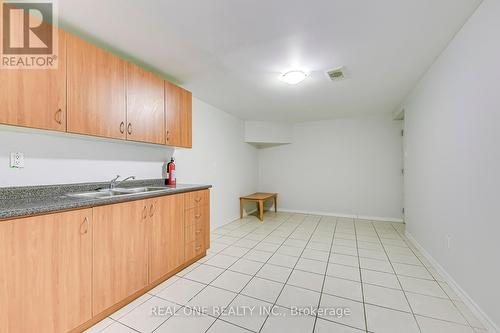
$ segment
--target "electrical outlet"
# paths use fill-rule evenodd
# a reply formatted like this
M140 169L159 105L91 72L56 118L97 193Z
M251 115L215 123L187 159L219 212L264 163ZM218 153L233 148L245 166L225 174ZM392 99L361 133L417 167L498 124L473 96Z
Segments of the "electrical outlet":
M13 168L24 168L25 163L24 160L24 154L22 153L17 152L15 153L11 153L10 158L10 167Z

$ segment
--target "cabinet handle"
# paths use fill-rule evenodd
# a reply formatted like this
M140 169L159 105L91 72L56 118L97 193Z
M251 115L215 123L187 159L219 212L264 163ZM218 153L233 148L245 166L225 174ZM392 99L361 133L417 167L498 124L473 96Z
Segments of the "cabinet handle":
M120 125L120 133L123 134L124 133L124 129L125 125L124 122L121 122Z
M168 129L166 132L167 137L166 135L166 140L169 141L170 139L170 133Z
M196 201L197 203L201 201L201 197L199 197L195 199L195 203Z
M195 217L197 219L199 219L201 216L201 214L196 214Z
M146 219L147 217L147 206L144 206L143 213L143 219Z
M55 114L55 119L56 123L61 124L62 124L62 109L58 109Z
M201 233L201 230L195 230L197 231L194 233L199 234Z
M80 227L80 231L81 235L84 235L88 233L88 221L89 223L88 217L85 217Z
M201 249L201 246L197 246L196 248L195 246L195 251L197 251Z
M155 205L153 204L151 204L150 209L150 217L154 217L153 216L155 212Z
M132 133L132 125L130 122L127 127L127 131L130 136Z

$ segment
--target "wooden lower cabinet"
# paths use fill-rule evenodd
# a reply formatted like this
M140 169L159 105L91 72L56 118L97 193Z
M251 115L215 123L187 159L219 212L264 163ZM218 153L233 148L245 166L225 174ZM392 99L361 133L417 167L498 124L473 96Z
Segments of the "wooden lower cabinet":
M148 285L148 209L146 200L140 200L123 203L97 207L93 209L94 224L93 259L93 314L96 315L144 288Z
M0 332L28 333L35 332L66 332L91 319L92 237L92 209L85 209L0 222Z
M150 215L150 241L149 282L152 283L179 267L185 262L184 245L184 195L180 194L152 199L148 200Z
M210 220L209 191L203 190L65 212L0 222L0 333L63 332L79 332L91 326L204 255L209 246Z

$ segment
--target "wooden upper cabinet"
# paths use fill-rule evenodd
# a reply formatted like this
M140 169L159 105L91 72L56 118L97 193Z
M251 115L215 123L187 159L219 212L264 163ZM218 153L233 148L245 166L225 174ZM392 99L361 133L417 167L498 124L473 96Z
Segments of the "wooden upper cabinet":
M62 30L58 30L58 64L57 69L0 69L0 123L12 125L59 131L66 131L66 34Z
M0 123L21 126L135 141L192 148L192 96L191 92L159 78L153 74L73 35L58 29L58 69L23 70L15 69L0 69Z
M145 200L127 202L93 208L93 229L94 233L93 242L93 314L96 315L144 288L148 285L148 216L149 212Z
M67 332L91 319L92 257L92 209L72 211L0 222L0 310L0 332Z
M166 130L166 144L174 146L192 148L192 93L165 80Z
M125 61L110 53L84 41L73 35L68 35L67 42L67 128L68 132L122 139L126 139L125 70Z
M149 281L150 283L154 282L179 267L185 262L184 249L184 194L178 194L151 199L148 202L150 217L151 231Z
M127 63L126 91L127 95L127 140L145 142L159 144L165 144L165 113L164 84L163 80L151 73L133 64Z

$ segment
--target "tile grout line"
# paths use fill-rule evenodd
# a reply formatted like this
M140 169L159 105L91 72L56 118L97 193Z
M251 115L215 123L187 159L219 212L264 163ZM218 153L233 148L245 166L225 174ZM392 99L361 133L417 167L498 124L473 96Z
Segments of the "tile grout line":
M353 219L354 233L355 235L356 247L359 269L358 267L360 279L360 284L362 296L362 300L364 313L365 329L366 332L368 332L367 315L365 298L364 291L363 283L363 279L361 271L361 261L359 255L359 251L358 238L356 226L356 219Z
M236 239L230 243L219 243L224 247L217 252L213 252L211 256L202 261L191 264L196 266L182 275L174 275L179 279L183 279L200 283L185 276L202 265L222 269L222 272L219 274L208 283L202 282L205 286L187 301L188 302L192 300L210 286L214 288L231 292L236 294L228 304L230 304L240 295L271 304L270 302L251 296L240 294L243 290L255 277L265 280L283 284L279 293L271 307L280 307L290 309L286 306L278 305L278 300L287 284L294 270L305 272L312 274L323 275L323 280L318 305L320 307L323 296L323 291L328 275L328 265L335 264L347 267L355 268L354 266L334 263L330 261L331 257L336 254L353 257L357 258L360 275L365 321L365 331L368 332L367 317L365 304L368 304L399 312L412 314L420 331L420 325L416 319L416 315L413 311L412 307L408 300L407 294L414 294L451 301L455 309L457 309L467 324L436 318L426 315L417 315L419 316L463 326L474 330L477 328L471 325L469 321L441 285L434 275L429 269L434 267L425 265L420 256L420 253L408 244L408 240L400 232L392 222L389 227L394 230L397 234L387 233L390 231L372 221L367 221L366 226L370 226L377 237L378 243L367 241L367 243L380 244L388 260L359 256L359 250L374 251L378 249L372 248L360 248L359 243L358 236L370 236L370 234L358 234L363 228L362 222L352 218L357 256L346 254L333 252L336 234L343 234L338 227L342 224L347 225L351 223L338 222L339 217L335 217L335 224L330 242L330 251L320 250L308 248L312 243L328 244L323 239L319 241L313 240L315 236L321 237L332 231L320 231L320 227L325 226L325 216L300 214L301 222L295 219L296 215L292 214L281 217L274 213L268 226L260 225L254 226L248 223L237 221L240 225L224 234L213 233L221 237L226 237ZM431 275L432 280L409 275L400 275L403 277L436 282L447 297L447 298L423 294L404 290L399 277L400 274L395 273L394 266L395 262L390 259L388 250L394 246L404 249L409 249L422 265L401 263L417 267L422 267ZM363 283L361 272L361 259L364 258L384 262L389 262L401 289L392 288L369 283ZM366 303L363 286L366 284L393 290L402 290L411 312L389 308L384 306L371 303ZM223 274L229 271L245 275L250 277L249 281L237 292L212 285L211 284ZM271 278L256 276L265 265L269 265L292 269L285 282L269 279ZM256 232L257 231L264 231L263 233L257 232L256 236L262 237L259 240L247 238L255 243L251 248L243 247L246 251L242 256L233 256L222 252L232 246L240 247L236 244L241 240ZM253 261L262 265L253 275L231 270L231 267L242 259ZM115 323L118 323L136 332L141 332L120 321L124 317L137 308L152 298L164 300L173 304L178 304L148 292L149 298L131 309L119 318L115 319L108 316L112 323L98 332L102 332ZM301 259L305 259L325 263L327 268L323 274L298 268L297 267ZM291 239L305 241L305 239L299 238L293 238L298 229L304 226L312 225L312 221L317 224L312 228L307 228L305 231L310 234L304 246L285 245L285 242ZM207 261L219 254L233 258L235 262L225 268L208 264ZM294 267L284 266L279 264L269 263L270 259L277 254L289 257L294 257L296 260ZM245 255L254 250L268 253L270 256L265 262L244 258ZM327 261L303 257L304 254L308 249L325 253L328 253ZM207 329L207 331L219 320L246 330L250 330L237 324L228 321L221 317L224 311L216 317L207 313L206 315L215 319ZM286 254L277 252L285 246L293 247L301 250L299 256ZM398 236L407 246L401 246L394 244L386 244L384 240L397 240L394 238L385 238L390 235ZM261 250L256 248L263 243L271 244L279 247L274 252L267 250ZM179 307L175 312L176 314L184 308L192 309L186 302L186 305L179 304ZM293 225L290 229L286 228L281 229L289 220L293 220ZM153 330L156 331L174 316L170 316ZM271 239L269 238L274 237L282 239L280 243L265 241ZM318 319L318 313L314 316L313 333L316 328L316 324ZM270 315L267 315L258 332L261 332ZM333 294L325 293L325 294L353 301L351 298L339 296ZM241 228L239 238L229 233L236 232ZM324 318L329 321L348 327L354 327L340 323ZM387 272L374 269L366 269L371 271L375 271L388 274ZM315 292L318 291L302 287L296 286L296 287ZM353 280L332 276L343 280L358 282ZM351 248L350 245L341 245L340 246ZM289 235L285 237L281 237L285 233ZM348 238L338 238L340 239L353 240ZM171 286L170 285L159 291L159 292ZM281 235L275 234L279 230ZM193 309L196 313L201 312ZM311 221L307 221L310 217Z
M328 261L327 265L327 269L325 273L325 281L327 276L333 278L359 283L361 287L362 285L361 281L352 280L335 276L327 275L328 265L330 264L334 264L352 268L356 268L360 271L359 254L357 251L358 255L357 256L347 255L356 258L358 258L358 267L354 267L352 266L339 264L332 262ZM335 230L333 236L331 248L335 245L335 236L337 232L337 227L341 224L349 225L352 224L354 232L353 239L346 239L348 240L357 241L354 224L354 218L345 218L353 221L347 222L339 222L338 219L343 217L336 217L336 221ZM360 328L346 324L338 322L328 318L319 318L343 326L357 330L367 332L367 330L360 329ZM356 303L362 303L364 308L364 301L360 301L356 300L343 296L335 295L323 292L322 289L321 296L324 294L331 296L352 301ZM333 252L334 255L340 253ZM365 320L365 328L366 326L366 318ZM358 249L356 247L351 249ZM362 287L361 292L363 293ZM332 254L330 251L330 255ZM346 255L348 254L341 254ZM323 286L324 289L324 283Z
M115 323L117 323L126 327L136 332L141 333L142 333L142 332L119 321L109 317L110 319L114 321L115 322L111 324L102 330L98 332L102 332L103 331Z
M185 277L185 275L182 276L176 275L173 276L177 276L180 278L196 282L205 285L203 288L189 299L186 304L180 304L160 297L155 295L151 296L156 297L174 304L178 304L180 306L179 309L174 313L177 313L180 309L184 307L188 307L187 304L197 296L204 290L209 286L216 288L218 287L212 286L210 284L227 271L229 267L235 264L233 263L227 268L225 269L207 284L194 280ZM227 244L226 248L237 242L261 227L263 225L258 225L250 231L248 232L244 235L238 238L233 242L231 244ZM291 218L291 214L288 218L283 221L277 226L273 228L271 232L267 234L267 236L275 230L281 225ZM186 273L187 274L194 270L202 265L206 265L211 267L215 267L221 269L220 267L208 265L205 263L199 263L195 268ZM154 331L155 331L171 318L173 316L170 316L157 327L156 327ZM252 248L250 248L248 252L253 249L265 239L265 238L256 243ZM207 329L207 332L213 324L218 320L220 316L218 316L215 320ZM214 256L215 256L219 254L224 250L219 250L221 251L215 253ZM230 301L233 302L235 298L240 294L238 292L237 295ZM212 316L208 314L203 314L209 316L213 318L215 316ZM236 228L232 231L236 230L244 226L239 226L241 227ZM195 311L199 313L196 309L192 309ZM251 279L246 283L248 284L251 280ZM226 289L218 288L219 289L225 290ZM189 265L186 269L190 267ZM192 265L195 264L194 262ZM167 286L165 289L168 288Z
M291 219L294 215L290 213L286 219L282 221L268 233L267 232L266 237L263 238L259 241L251 248L247 252L247 253L261 243L271 234L287 221ZM264 262L258 262L263 264L262 265L262 266L252 277L239 292L237 292L235 297L233 298L229 304L231 304L238 295L241 295L259 300L260 300L260 299L242 294L241 293L241 292L250 282L254 277L258 277L255 275L261 270L264 265L268 263L272 256L271 256ZM191 300L199 294L199 293L205 289L214 281L221 275L229 269L235 263L233 263L214 279L201 290L190 299ZM280 248L284 243L303 222L303 221L299 223L298 222L294 229L290 233L288 237L280 237L285 239L282 243L281 241ZM251 231L246 234L227 246L228 247L240 240L244 238L249 234L253 232L262 226L258 226ZM228 322L225 320L220 318L220 314L213 323L208 327L207 331L210 329L217 320L221 320L225 322ZM228 323L239 327L242 327L238 325L230 322ZM212 286L212 287L220 289L225 290L225 289ZM218 252L215 254L221 254L222 250ZM183 276L181 277L188 280L190 279ZM307 216L308 215L304 215L304 220ZM238 258L242 260L243 257ZM260 301L263 301L269 303L269 302L262 300ZM205 263L201 263L206 265L208 265ZM236 273L245 274L239 272ZM232 231L239 229L237 228ZM201 282L195 281L196 282L200 283ZM217 266L213 266L211 267L215 267ZM234 294L234 291L230 291L233 292Z
M287 278L287 279L283 284L283 286L280 291L273 304L272 308L274 308L281 294L286 286L288 281L294 270L299 260L297 260L291 272ZM302 251L301 254L304 252L319 224L319 220L317 223L316 221L316 225ZM269 315L267 315L267 316L262 324L260 330L257 332L261 333L262 330L269 317ZM300 225L302 225L308 216L317 216L315 215L306 215ZM321 216L320 219L321 221Z
M371 303L366 301L366 304L372 305L399 312L411 314L411 311L406 311L399 309L392 308L379 304ZM351 301L358 303L362 303L363 302L344 296L338 295L325 292L321 292L324 294ZM383 289L393 290L398 291L402 291L401 289L391 288L379 285L364 282L363 284L377 287ZM326 277L330 277L341 280L360 283L360 281L352 280L334 276L327 275ZM282 282L264 277L259 276L255 276L256 277L260 279L282 284ZM260 301L270 303L263 299L253 296L242 294L244 296ZM319 293L318 291L304 287L294 286L296 285L290 285L307 291ZM211 287L225 291L234 292L233 290L223 288L218 286L210 285ZM425 294L418 293L412 292L407 293L419 295L426 296L439 299L439 297L430 296ZM180 278L202 284L206 284L186 277L180 277ZM445 320L423 315L419 315L426 317L443 321L447 321L451 323L457 323L451 321ZM229 271L249 276L250 277L254 277L253 275L229 270ZM300 271L317 275L322 275L322 274L306 271L300 270ZM159 298L163 300L168 301L168 300L158 296L152 294L152 298L153 297ZM285 308L292 309L283 305L278 305ZM279 267L292 269L290 267L280 266ZM386 274L392 274L385 272L380 272ZM357 267L348 266L347 267L355 268ZM211 267L219 268L215 266L211 266ZM270 265L277 266L272 264L267 264ZM299 270L298 268L293 270ZM351 327L353 326L345 325L347 326ZM338 324L344 325L340 323Z
M255 277L257 277L258 271L259 273L263 266L264 267L272 257L271 255L255 273L243 287L239 292L237 292L235 297L228 304L228 306L232 304L236 298L240 295L248 297L250 297L241 293ZM264 238L260 241L253 247L250 250L255 249L256 246L264 241L271 233L277 229L283 224L290 219L291 219L292 215L289 215L288 218L281 222L279 225L272 229L272 231ZM221 320L225 322L229 322L224 319L220 319L221 313L216 319L207 329L205 333L214 325L217 320ZM290 235L302 224L300 223L295 227ZM289 237L289 236L285 238L285 240L280 244L280 248L284 243ZM236 326L240 327L242 327L238 325L230 322L229 323ZM226 269L227 271L234 263ZM248 330L248 329L243 327L243 328ZM242 256L240 259L243 258Z
M236 263L239 259L226 268L218 275L207 284L197 293L188 300L188 303L198 295L209 286L211 286L210 284L227 271L230 267ZM251 248L247 252L247 253L254 249L257 245L264 241L264 239L268 236L281 225L289 219L290 219L292 215L289 215L288 218L283 221L277 226L270 231L264 238L259 241ZM250 231L245 234L232 243L231 244L227 244L226 248L233 245L240 240L244 238L256 230L263 226L262 225L258 225ZM214 322L207 328L206 333L210 329L217 320L219 320L220 315L215 318ZM229 304L231 304L234 300L240 293L238 292L234 298L233 298ZM224 249L214 254L214 257L222 252ZM252 279L251 278L243 288L245 288ZM244 226L241 226L231 231L231 232L236 230ZM190 279L183 276L180 277L182 278L190 280ZM204 314L213 318L215 317L208 314ZM205 261L205 263L200 263L200 265L207 265ZM222 269L220 267L208 265L208 266L215 267ZM196 282L201 283L199 281L191 280ZM240 326L230 323L233 325L240 327ZM186 305L182 305L187 307L187 302ZM221 287L217 289L222 289ZM233 292L235 291L230 291Z
M468 327L469 327L474 331L475 331L474 326L472 326L468 319L443 288L439 282L436 278L421 259L416 253L414 249L409 245L405 235L401 234L391 223L392 228L396 231L407 245L408 247L426 270L433 278L433 279L439 286L442 291L448 296L448 300L452 303L455 308L460 314L466 322ZM448 285L448 284L445 280L444 282ZM432 317L425 316L425 317L432 318ZM406 229L406 224L405 227Z
M129 326L119 320L124 317L135 309L149 300L153 298L157 298L175 304L179 305L179 308L176 313L185 306L185 305L170 301L148 292L149 293L145 293L151 297L147 298L149 299L142 302L132 309L131 309L118 319L114 319L109 316L107 318L111 319L112 321L117 322L129 328ZM240 237L232 237L237 239L229 244L221 244L226 245L225 249L240 240L244 238L256 230L260 228L260 224ZM270 232L265 235L267 236L260 240L251 248L247 252L253 249L259 244L263 242L265 238L271 234L275 230L280 226L287 220L284 220L274 228ZM207 284L203 283L206 286L202 289L191 298L190 298L188 302L195 297L205 289L215 280L222 274L228 270L224 269L221 273ZM184 276L180 276L176 274L174 276L192 281L199 283L199 281L189 279ZM199 263L197 266L185 274L187 274L200 266L205 263ZM171 317L169 317L158 326L155 331L167 321ZM214 256L221 253L224 249L222 249L214 254ZM232 232L244 226L240 226L230 231ZM220 267L208 265L208 266L215 267L220 269ZM289 214L288 219L289 219L293 216ZM218 289L226 290L222 288L218 288ZM226 236L225 234L220 237ZM298 223L297 227L300 225ZM169 287L168 285L165 289ZM216 288L218 287L212 286ZM189 268L190 266L186 267ZM192 264L198 264L194 263Z
M419 323L418 322L412 306L410 303L408 298L406 292L403 287L399 277L397 274L394 274L400 286L407 303L409 307L416 324L418 329L419 329L419 332L422 332L422 330ZM388 259L392 269L393 269L394 273L396 273L391 259L388 254L386 249L385 246L381 240L379 233L374 224L373 227L377 236L379 240L382 245L384 252Z
M324 273L320 296L318 302L318 306L317 308L319 309L321 305L321 299L322 301L324 287L327 275L328 267L330 262L330 258L332 253L333 245L335 237L336 229L338 224L337 219L339 218L335 217L335 224L330 245L330 250L328 255L326 268ZM313 333L314 333L315 329L316 329L316 325L318 318L318 312L316 312L315 318L313 326Z
M391 308L378 304L368 303L364 302L367 304L373 305L384 308L390 310L399 312L412 314L411 307L409 312L403 310ZM397 289L378 285L370 283L360 283L365 284L376 286L382 288L401 291L403 289ZM383 262L389 262L389 260L376 259L376 258L363 257L348 255L349 256L360 258L364 258L371 259ZM371 243L381 245L383 244L382 240L387 238L381 238L377 236L377 242L373 242ZM330 295L352 301L352 299L347 297L325 293L325 294ZM333 276L336 278L349 281L356 282L361 282L357 281ZM375 226L370 222L371 229L375 232ZM316 290L312 290L304 287L299 287L306 290L314 291L312 292L317 292ZM429 295L412 292L409 293L427 296ZM348 327L353 327L348 325L332 321L338 324L347 326ZM264 279L271 281L276 282L276 281L268 279L264 277L258 277ZM313 272L300 270L306 272L320 275L320 274ZM393 269L393 273L381 272L382 273L395 275ZM247 296L262 301L267 302L267 301L253 297ZM355 232L355 239L347 239L350 240L357 240L357 235ZM429 318L440 320L444 321L438 318L428 317ZM358 259L359 270L361 266ZM354 267L347 265L343 265L341 266ZM299 259L304 257L301 256L296 258ZM294 268L294 270L299 270L301 269ZM279 267L283 267L290 268L285 266L281 266ZM331 321L327 317L326 320ZM286 306L279 306L287 308ZM275 264L274 265L278 266L280 265ZM326 252L325 250L321 252ZM333 254L338 254L337 252ZM327 266L329 263L327 261ZM453 321L449 323L454 323ZM357 301L355 302L362 303ZM338 225L336 222L336 226ZM321 292L321 294L323 293L325 292ZM354 228L354 223L353 225ZM401 247L404 248L406 247ZM371 249L366 249L369 250ZM415 266L417 265L412 265ZM219 288L222 289L224 288ZM434 296L429 296L432 297Z

